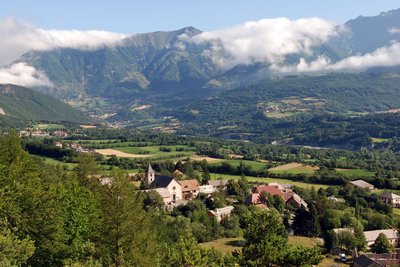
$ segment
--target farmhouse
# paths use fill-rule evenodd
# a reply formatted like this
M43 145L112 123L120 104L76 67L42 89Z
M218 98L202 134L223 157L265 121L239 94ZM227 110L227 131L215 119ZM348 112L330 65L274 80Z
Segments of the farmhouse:
M232 206L228 206L221 208L217 208L214 210L210 210L208 213L209 216L212 217L216 218L219 222L224 218L225 218L229 217L234 209L234 207Z
M349 183L357 187L364 189L374 190L375 189L373 185L363 180L359 179L359 180L352 181Z
M367 244L369 247L374 244L374 243L376 239L379 235L381 233L385 234L388 239L393 246L397 247L397 246L399 243L399 234L397 230L393 229L382 229L384 230L365 231L364 232L365 237L367 242Z
M256 205L260 204L260 195L265 192L271 196L277 195L283 198L286 204L290 204L296 208L300 208L302 206L307 209L308 204L297 194L287 187L283 187L283 186L277 183L270 183L267 185L261 185L257 187L253 188L252 192L247 198L245 203L250 204Z
M189 180L183 180L179 181L180 186L181 184L182 193L182 197L186 200L190 200L196 198L199 193L199 185L197 180L196 179L193 179Z
M226 189L226 188L228 181L227 179L222 179L218 180L210 180L209 179L208 184L213 186L214 188L214 190L222 190Z
M379 200L392 206L398 208L400 207L400 196L390 192L385 192L379 196Z
M212 195L215 191L214 187L211 185L203 185L199 186L199 192L206 195L207 196L208 196Z

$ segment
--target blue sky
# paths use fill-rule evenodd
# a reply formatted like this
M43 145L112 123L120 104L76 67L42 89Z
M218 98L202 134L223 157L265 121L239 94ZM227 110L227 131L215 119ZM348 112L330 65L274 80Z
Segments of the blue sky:
M247 21L265 18L287 17L293 19L308 17L318 17L339 23L342 23L359 15L369 16L378 14L383 11L400 8L400 0L307 0L303 1L293 0L200 0L196 1L184 0L149 0L139 1L117 0L110 1L94 0L71 0L65 1L43 0L15 0L9 1L3 0L0 9L0 19L11 17L44 29L76 29L81 30L96 29L130 34L131 33L146 32L160 30L171 30L189 26L193 26L205 31L210 31L240 24Z

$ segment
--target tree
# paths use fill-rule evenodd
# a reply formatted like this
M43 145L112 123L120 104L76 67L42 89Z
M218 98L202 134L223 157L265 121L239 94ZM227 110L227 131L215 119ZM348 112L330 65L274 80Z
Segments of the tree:
M277 195L273 195L270 200L270 202L274 208L276 208L281 214L284 211L285 207L285 202L283 198L281 196Z
M349 230L343 230L345 231L340 231L337 235L337 245L349 251L353 251L356 245L356 242L354 234Z
M367 242L365 237L364 232L363 226L359 220L355 219L354 218L351 224L351 225L353 229L354 237L354 242L355 248L359 251L363 251L367 246Z
M32 256L35 250L34 241L28 238L20 239L7 227L7 221L3 220L4 221L0 221L0 264L3 266L19 266L26 263L28 259Z
M394 249L392 245L384 233L380 233L376 239L372 247L371 251L378 254L387 253L389 253L393 251Z
M287 239L287 233L278 212L271 210L270 211L256 210L252 215L252 216L249 220L247 227L244 234L245 244L242 250L244 263L245 266L270 266L281 261L282 253L286 247Z
M207 167L203 167L202 178L201 176L202 180L201 178L201 184L205 185L205 183L206 185L211 178L210 175L210 173Z
M309 206L309 210L307 210L302 206L296 210L295 214L295 218L293 224L293 228L296 235L300 235L304 236L315 237L319 236L321 232L320 227L317 211L315 206L312 202Z
M287 234L281 218L278 212L275 210L263 211L265 210L255 210L248 222L248 225L244 233L245 244L242 250L242 255L241 259L243 266L273 266L277 265L282 266L295 266L317 264L323 259L319 250L314 248L307 248L299 246L292 246L287 244Z
M156 237L157 233L156 229L152 227L151 217L151 213L145 212L142 208L143 203L140 195L136 194L133 186L129 181L127 176L120 171L114 170L111 176L113 180L111 184L103 187L104 191L102 195L102 206L104 218L101 247L102 254L105 260L104 264L108 265L123 266L154 266L157 253Z

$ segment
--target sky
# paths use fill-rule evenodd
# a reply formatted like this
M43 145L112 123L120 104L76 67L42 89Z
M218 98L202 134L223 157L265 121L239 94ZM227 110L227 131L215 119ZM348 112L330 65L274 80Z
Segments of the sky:
M128 34L161 30L172 30L190 26L206 31L210 31L237 25L245 22L269 18L286 17L290 19L295 19L311 17L319 17L337 23L343 23L360 15L368 16L377 15L381 12L399 8L400 4L399 0L289 0L161 0L115 0L111 1L97 0L66 0L62 1L46 0L0 0L1 4L0 13L0 19L11 17L44 29L102 30Z
M11 83L27 86L53 86L45 73L31 65L21 56L30 51L45 51L61 48L68 48L82 50L94 50L104 47L116 47L129 35L146 32L175 30L190 26L200 29L202 33L196 36L180 35L177 43L172 44L183 50L188 43L207 44L202 56L208 57L222 69L229 69L238 64L267 63L271 72L279 73L299 73L341 71L361 71L371 67L400 65L400 24L385 30L394 38L386 45L363 55L355 55L333 62L325 55L316 55L312 61L313 48L327 43L347 30L342 24L359 16L375 16L383 12L400 8L400 0L260 0L144 0L140 1L124 0L103 1L99 0L70 0L66 1L42 0L0 0L0 83ZM284 59L290 55L302 55L298 62L287 66Z

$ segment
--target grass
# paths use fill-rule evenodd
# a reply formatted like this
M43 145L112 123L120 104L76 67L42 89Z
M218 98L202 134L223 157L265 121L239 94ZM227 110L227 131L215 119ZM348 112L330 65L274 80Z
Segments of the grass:
M220 160L222 161L212 163L209 165L219 165L223 162L227 162L228 163L234 167L238 167L242 161L244 165L248 166L253 170L258 170L265 169L266 165L265 163L255 161L245 160Z
M371 137L371 141L374 143L382 143L387 141L390 139L384 138L377 138Z
M398 208L393 208L393 214L399 216L400 216L400 209Z
M43 158L45 162L46 163L52 165L59 165L66 166L68 170L73 170L76 166L78 164L74 163L68 163L62 162L52 158L44 157Z
M115 149L122 152L132 154L148 154L152 156L152 157L163 156L172 156L178 154L184 154L188 156L189 156L195 153L194 151L176 151L176 147L177 148L191 149L187 146L180 145L182 146L156 146L136 147L114 147L114 150ZM164 147L169 148L172 150L169 152L160 151L160 147Z
M48 130L61 129L65 129L65 126L61 124L36 124L35 123L34 128L37 128L43 130Z
M314 174L315 172L316 171L308 166L302 166L300 167L296 167L291 169L285 170L270 170L269 172L277 174L289 174L293 175L302 174Z
M298 187L303 188L309 189L313 187L317 190L321 188L325 188L324 189L328 188L328 185L317 184L301 182L299 181L293 181L288 179L268 178L261 178L246 176L249 182L257 182L264 183L277 182L281 184L291 184ZM239 176L232 175L220 174L212 173L211 176L212 179L238 179L241 177Z
M322 241L315 238L306 237L300 236L289 236L288 239L288 243L294 245L301 245L305 247L311 247L320 246L322 245Z
M235 238L223 238L208 242L202 243L199 245L208 248L213 248L225 254L231 253L235 251L236 250L241 250L241 246L236 245L236 242L240 241L244 241L242 237L239 237Z
M235 251L236 250L241 250L241 246L237 245L238 241L243 241L245 240L241 237L238 237L234 238L223 238L199 244L201 245L201 246L209 248L213 248L225 254L227 254ZM307 247L312 247L319 246L322 244L317 239L313 238L304 237L298 236L289 236L288 241L289 244L296 245L301 245Z

